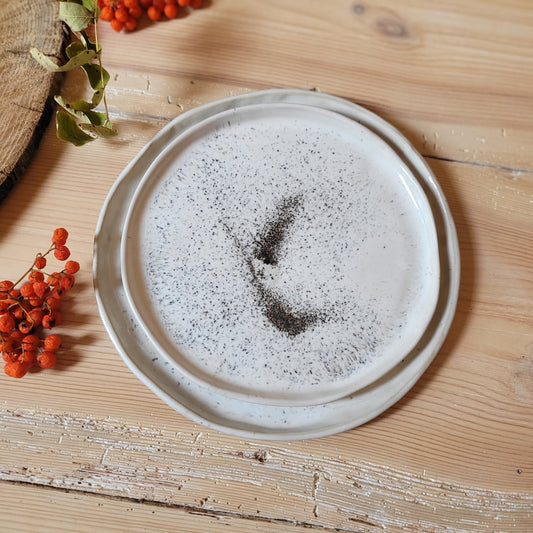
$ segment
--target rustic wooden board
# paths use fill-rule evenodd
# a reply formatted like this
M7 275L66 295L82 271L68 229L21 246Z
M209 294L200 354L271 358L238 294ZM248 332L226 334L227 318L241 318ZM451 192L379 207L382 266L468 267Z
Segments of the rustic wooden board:
M533 185L530 172L516 176L513 170L429 159L450 203L458 230L462 255L462 286L456 320L439 356L414 389L392 409L365 426L320 440L291 443L257 442L234 438L201 427L171 410L129 371L107 338L96 309L91 285L92 235L99 208L123 165L160 126L159 119L139 114L121 122L118 142L92 144L88 151L58 150L53 129L48 130L42 146L20 189L33 192L35 205L52 206L59 194L63 205L46 211L50 225L69 224L72 248L82 265L78 286L66 304L68 322L60 329L67 339L58 369L34 374L19 382L4 379L0 418L0 472L3 480L84 492L182 507L221 516L273 518L295 525L318 526L359 532L390 531L526 531L532 527L531 450L533 399L531 384L531 268L533 237L529 223ZM12 195L4 210L12 221L2 270L8 275L19 271L30 257L27 227L35 228L30 244L43 247L49 238L39 210L27 209L22 196ZM207 83L201 86L208 98L226 96L239 88ZM92 174L86 170L93 158L106 162L106 168ZM0 485L1 493L11 494L11 484ZM122 512L122 524L130 523L129 513ZM173 89L189 83L182 77ZM80 190L84 191L84 203L79 203ZM258 524L250 519L249 531Z
M64 42L63 26L58 17L58 2L49 0L0 0L0 115L2 119L0 123L0 202L6 196L14 184L24 172L49 122L53 107L51 97L57 92L62 76L49 73L33 59L29 52L31 47L35 47L52 57L60 59Z
M533 333L532 329L533 199L533 137L531 13L529 0L452 2L441 5L423 0L368 2L217 0L204 9L174 22L149 25L132 35L116 34L103 26L104 63L113 74L108 93L118 137L78 148L58 142L51 124L23 180L1 206L0 260L3 277L13 278L27 266L35 251L46 248L51 230L60 225L70 228L72 253L82 266L76 287L65 304L64 345L58 368L29 375L22 380L0 379L0 488L6 527L14 531L96 530L109 513L111 531L231 531L339 530L360 533L394 532L469 533L533 531ZM107 336L96 309L91 277L94 229L105 197L123 168L168 120L195 106L221 97L273 86L317 87L365 105L393 123L426 157L444 191L457 226L462 260L459 304L451 331L433 364L410 392L390 410L364 426L322 439L290 443L244 440L206 429L172 410L129 371ZM62 89L66 97L79 97L84 78L72 71ZM419 40L402 39L398 18ZM26 502L31 510L20 519L17 502Z
M135 93L121 82L114 85L119 92L127 90L128 98L119 101L165 115L177 111L165 101L155 102L151 99L172 75L187 74L194 80L216 81L249 88L294 87L320 90L347 98L372 109L398 126L424 155L482 164L491 164L522 169L533 168L533 131L531 127L533 111L533 90L530 79L533 44L533 11L530 0L447 1L437 5L423 0L366 2L339 0L331 4L316 0L309 0L302 4L283 0L236 2L217 0L210 7L181 20L179 25L150 25L143 29L142 46L132 62L130 44L135 47L136 37L109 32L105 37L112 52L106 52L106 64L118 75L127 70L128 77L139 76ZM180 92L169 93L173 102L180 102ZM148 77L149 89L143 92Z
M187 533L220 533L224 532L241 533L257 532L264 533L300 533L305 528L287 521L253 516L247 517L232 513L222 514L191 507L135 501L127 498L114 498L104 497L77 490L61 490L45 489L40 486L10 483L0 488L4 509L2 513L2 530L10 533L43 532L43 524L54 524L53 533L93 533L100 530L109 533L167 533L175 531Z

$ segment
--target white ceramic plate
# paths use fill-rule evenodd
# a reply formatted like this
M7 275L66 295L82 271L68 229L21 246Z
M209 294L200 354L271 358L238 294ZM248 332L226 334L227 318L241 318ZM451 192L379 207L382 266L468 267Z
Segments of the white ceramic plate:
M184 114L164 128L125 169L110 192L101 213L95 238L94 281L97 300L102 319L116 347L131 370L150 388L176 410L196 421L225 432L245 437L288 440L319 437L352 428L375 417L401 398L418 379L436 355L449 329L455 310L459 284L459 253L454 226L444 197L428 166L401 134L374 114L345 100L320 93L294 90L271 90L234 97L211 103ZM221 394L192 380L174 364L162 355L139 322L128 300L122 281L120 246L125 220L136 189L148 169L164 148L185 131L209 117L227 110L258 104L276 104L282 102L306 105L339 113L361 124L375 133L395 151L419 183L428 198L436 228L439 248L440 288L436 307L428 326L414 349L388 373L364 388L342 399L311 406L280 406L252 403Z
M126 293L137 320L163 356L197 383L231 397L272 405L309 405L326 403L361 389L388 372L415 347L430 321L439 295L439 264L437 236L430 205L420 185L401 159L377 134L336 112L300 104L272 103L243 106L217 113L189 128L165 147L143 177L127 212L122 243L122 273Z

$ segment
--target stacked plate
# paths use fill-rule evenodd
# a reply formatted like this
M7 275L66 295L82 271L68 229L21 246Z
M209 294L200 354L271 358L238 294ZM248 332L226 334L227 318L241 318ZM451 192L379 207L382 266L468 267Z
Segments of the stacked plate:
M401 398L425 371L444 341L455 311L459 282L459 253L454 226L442 191L422 158L399 132L374 114L346 100L316 92L283 89L258 92L220 100L184 113L164 128L125 169L110 192L101 213L95 239L94 282L100 313L112 340L131 370L164 401L191 419L230 434L254 438L289 440L320 437L352 428L375 417Z

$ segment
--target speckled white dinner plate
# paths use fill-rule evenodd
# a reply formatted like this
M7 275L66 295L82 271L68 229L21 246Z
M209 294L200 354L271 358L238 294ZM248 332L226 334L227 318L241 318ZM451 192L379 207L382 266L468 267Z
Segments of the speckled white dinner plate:
M257 438L286 440L319 437L352 428L375 417L401 398L418 379L436 355L449 329L456 306L459 282L459 255L455 230L444 196L429 168L404 137L387 123L372 113L343 99L315 92L281 89L248 94L211 103L185 113L165 127L141 152L123 172L110 192L101 213L95 239L94 279L96 295L102 319L116 347L129 367L144 383L176 410L194 420L210 427L236 435ZM122 280L121 255L120 251L122 234L135 192L147 171L164 150L186 131L208 118L230 110L258 104L277 106L281 102L332 111L357 122L372 131L396 153L423 190L429 204L436 230L439 252L440 286L436 305L428 325L414 348L406 356L384 375L352 394L316 405L288 406L255 403L224 394L193 379L170 358L165 356L141 323L128 298Z
M400 157L378 136L364 126L335 112L302 104L275 103L244 106L220 112L192 126L167 145L141 179L126 216L122 242L122 272L125 291L137 319L161 355L202 386L247 401L278 405L312 405L333 401L366 386L388 372L415 347L431 320L439 294L439 264L437 236L431 208L422 188Z

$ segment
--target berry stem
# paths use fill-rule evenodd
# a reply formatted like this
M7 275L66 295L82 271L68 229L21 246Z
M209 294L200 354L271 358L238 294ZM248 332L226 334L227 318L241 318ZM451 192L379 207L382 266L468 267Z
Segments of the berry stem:
M31 273L34 268L37 261L39 259L43 257L46 257L49 253L55 249L55 244L52 244L48 250L43 254L37 254L32 264L24 274L14 283L13 287L15 287Z
M104 105L106 118L105 123L105 127L110 125L109 111L106 96L103 66L101 56L101 49L99 45L98 32L98 26L97 21L98 19L95 12L93 24L94 30L95 45L96 47L98 63L100 68L100 73L102 89L103 93L102 100Z

